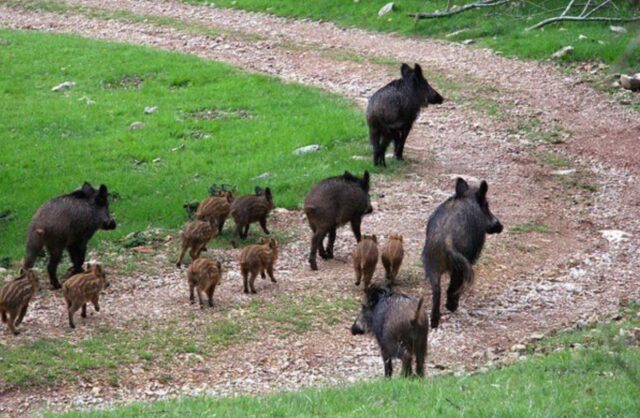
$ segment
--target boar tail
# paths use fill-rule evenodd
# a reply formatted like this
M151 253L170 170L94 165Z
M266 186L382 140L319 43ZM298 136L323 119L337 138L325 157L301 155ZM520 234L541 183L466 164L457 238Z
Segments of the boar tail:
M424 301L424 297L421 297L418 303L412 324L414 328L418 328L421 325L420 322L421 315L423 303Z
M472 266L466 258L456 250L454 248L450 248L448 252L450 257L451 265L451 278L454 284L453 289L456 295L460 295L474 283L474 274Z

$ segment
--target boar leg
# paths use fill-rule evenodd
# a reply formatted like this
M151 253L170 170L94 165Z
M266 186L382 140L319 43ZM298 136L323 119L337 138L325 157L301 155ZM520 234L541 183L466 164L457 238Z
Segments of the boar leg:
M182 262L187 249L187 245L184 243L182 243L182 246L180 255L178 260L176 264L177 267L181 267Z
M189 284L190 298L189 296L191 304L193 304L195 303L194 288L195 287L193 283L190 282Z
M309 259L309 263L312 270L318 270L316 259L316 255L319 251L319 247L322 247L323 234L318 230L313 236L311 242L311 249Z
M75 244L68 247L67 250L70 256L72 262L72 266L69 278L75 274L81 273L84 271L83 266L85 260L87 247L86 241L81 243Z
M382 263L385 270L385 278L393 283L392 269L391 267L390 260L384 254L381 258Z
M454 312L457 310L459 301L460 293L463 283L463 276L461 271L459 267L454 266L450 274L450 282L449 286L447 290L447 296L446 307L449 311Z
M244 228L243 235L243 239L247 239L248 235L249 227L250 229L250 224L247 224Z
M258 273L253 271L251 273L250 282L249 282L251 293L255 294L257 293L254 286L255 280L257 276Z
M20 311L20 313L15 323L16 326L19 326L22 322L27 311L28 307L28 302L24 304L24 305Z
M202 297L202 293L200 288L198 286L197 291L198 298L200 309L203 309L204 307Z
M403 353L401 357L402 364L402 368L403 376L406 377L410 377L412 374L412 357L411 353L406 350L403 350Z
M226 216L221 216L218 221L218 232L219 234L222 233L223 228L224 224L226 221Z
M326 250L326 255L327 259L333 259L334 257L334 245L336 237L336 228L334 225L329 231L329 237Z
M7 324L9 329L14 335L18 335L20 332L16 330L14 326L15 316L16 316L14 312L10 311L9 310L8 320Z
M240 239L244 239L243 234L243 225L236 223L236 233Z
M392 377L393 371L392 362L392 358L390 357L383 357L385 377L390 378Z
M380 140L381 135L378 129L370 128L369 133L369 139L373 149L373 161L374 165L381 165L379 160L379 152L380 144L379 146Z
M272 264L267 267L267 272L270 277L272 283L277 283L276 278L275 280L273 266Z
M50 280L51 285L53 289L60 289L61 286L57 278L57 268L62 258L62 249L55 248L48 248L50 256L47 267L48 273Z
M405 143L411 128L411 126L406 129L398 132L398 139L394 141L394 155L396 159L402 161L403 159L403 152Z
M92 299L92 303L96 312L98 312L100 311L99 300L99 296L97 293Z
M416 338L415 345L416 367L416 374L420 377L424 377L424 362L427 352L427 342L425 336L420 336Z
M440 316L440 298L441 294L440 283L440 272L431 271L427 273L429 281L431 285L432 291L432 300L431 323L431 328L437 328L439 324Z
M243 271L242 273L243 277L244 293L249 293L248 282L248 273L247 271Z
M261 227L265 233L265 234L269 235L270 233L268 229L267 230L266 217L264 217L259 220L259 222Z
M3 323L6 323L7 321L7 315L6 311L2 310L0 310L1 319Z
M68 307L68 316L69 324L70 328L74 329L76 327L73 318L74 314L79 308L79 306L75 304L73 304Z
M86 307L87 309L87 305L85 302L82 306L81 315L82 318L87 318Z
M210 307L212 307L214 306L213 299L213 295L215 290L215 286L210 286L208 290L207 289L208 302Z
M351 226L353 231L354 237L355 237L357 242L360 242L361 238L361 221L362 221L361 217L354 217L351 221Z
M359 261L354 256L354 268L356 276L356 279L355 286L359 286L359 283L360 285L362 274L362 270Z

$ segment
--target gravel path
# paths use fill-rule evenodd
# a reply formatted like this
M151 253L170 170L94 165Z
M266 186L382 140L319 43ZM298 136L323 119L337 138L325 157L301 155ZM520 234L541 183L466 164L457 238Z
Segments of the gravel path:
M532 337L607 317L617 310L619 302L640 299L634 272L639 271L640 228L638 212L640 193L636 178L640 164L640 117L602 94L562 74L552 65L505 59L489 51L441 42L336 28L333 24L283 19L260 14L184 5L179 2L67 0L66 4L85 7L62 15L0 5L0 27L50 31L184 52L333 91L364 105L370 94L397 74L399 65L390 62L418 62L443 85L434 84L449 101L424 110L408 141L408 167L400 177L373 177L375 212L364 220L363 231L385 235L392 231L404 234L407 256L401 275L406 291L431 293L422 285L419 259L426 217L452 190L454 178L458 175L489 181L492 210L508 228L529 222L549 225L551 233L506 234L491 237L476 271L478 280L456 314L445 314L441 328L430 336L430 372L475 368L497 358L510 359L509 348ZM18 414L29 408L63 409L203 392L213 394L259 393L380 376L381 364L373 341L349 336L346 321L328 329L285 338L266 331L250 344L196 361L184 360L168 385L158 381L165 368L141 370L136 364L118 369L125 383L116 389L103 384L103 375L79 383L40 390L16 389L0 382L0 413ZM104 311L90 320L120 329L140 326L115 314L127 309L141 321L161 322L169 317L192 327L194 309L185 309L186 297L182 275L168 261L176 256L173 244L166 244L133 274L122 274L105 297ZM338 260L320 263L319 273L307 270L308 231L301 213L282 211L273 216L274 227L296 231L296 239L284 246L278 266L279 284L259 283L259 301L278 301L282 295L318 294L331 300L336 294L357 298L349 262L353 239L346 228L339 232L336 251ZM59 296L49 293L37 300L25 321L25 333L16 339L0 334L2 344L22 344L48 335L79 341L94 334L91 326L81 326L70 336L63 327ZM220 306L199 321L233 316L248 306L252 299L238 292L237 249L216 253L225 260L226 279L217 294ZM172 18L183 27L90 17L90 8ZM540 162L541 151L563 154L578 172L565 176L551 174L554 169ZM563 144L549 145L534 140L549 133L562 134ZM631 235L619 241L605 238L600 231L616 229ZM499 103L500 115L489 115L479 99ZM532 135L522 124L535 119L540 123ZM199 26L220 32L214 36L197 33ZM197 29L184 31L184 23ZM450 95L445 86L457 89Z

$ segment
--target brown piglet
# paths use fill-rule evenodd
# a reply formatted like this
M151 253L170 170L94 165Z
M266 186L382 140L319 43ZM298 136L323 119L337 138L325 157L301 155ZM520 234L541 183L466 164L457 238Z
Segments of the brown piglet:
M209 306L213 307L213 294L217 285L220 283L222 273L221 264L219 261L215 262L205 258L199 258L192 263L187 270L187 279L189 286L191 304L195 303L194 290L195 288L197 290L200 308L203 308L202 292L207 294Z
M391 234L388 239L383 249L381 256L381 260L386 272L386 279L394 284L400 267L402 263L404 255L403 244L403 236L398 234Z
M216 226L217 221L213 220L211 222L207 221L196 220L187 224L181 234L181 254L175 266L180 267L187 249L190 249L190 258L194 261L198 258L201 252L206 250L206 246L210 240L217 236L218 230Z
M0 313L2 322L7 324L8 328L14 335L18 335L19 331L14 328L20 325L27 311L30 300L39 289L39 285L37 276L34 270L29 269L23 270L21 276L7 283L0 288Z
M67 305L69 325L72 329L76 327L73 318L75 312L82 307L81 317L86 318L87 303L92 302L96 312L100 312L99 299L99 293L110 285L108 281L101 265L93 263L88 265L88 271L73 276L63 284L63 294Z
M363 235L361 239L353 253L353 263L356 275L356 287L360 284L362 277L364 280L364 290L368 289L377 265L379 252L378 253L377 238L375 235Z
M211 222L212 227L217 227L219 233L221 233L225 222L231 211L231 205L234 201L232 192L226 191L222 191L217 194L204 199L199 205L196 211L196 219ZM214 221L216 225L214 226Z
M236 224L236 233L242 239L246 239L248 235L248 231L251 223L259 222L265 234L270 234L266 222L269 213L275 208L272 195L270 188L263 189L256 187L254 195L242 196L234 200L231 206L231 214Z
M240 261L241 273L243 277L244 293L249 293L249 288L252 293L256 293L254 283L258 273L265 279L265 270L273 283L277 282L274 276L274 265L278 256L278 244L276 240L271 238L270 239L262 238L260 244L247 246L241 253Z

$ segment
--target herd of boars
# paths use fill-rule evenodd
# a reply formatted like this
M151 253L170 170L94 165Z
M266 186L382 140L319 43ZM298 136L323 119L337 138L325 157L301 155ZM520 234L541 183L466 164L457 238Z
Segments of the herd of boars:
M428 329L438 327L440 322L440 279L447 272L450 280L446 296L446 308L455 313L462 292L474 281L473 265L479 257L487 234L501 233L503 226L490 210L487 198L488 186L484 180L478 185L470 185L462 178L457 178L453 195L438 206L428 219L422 256L425 278L433 290L430 320L423 307L424 298L401 293L392 288L398 281L398 273L404 257L403 236L389 233L380 252L377 235L361 235L362 218L373 212L370 196L371 178L367 170L360 178L346 170L342 175L326 178L313 186L304 200L303 209L312 232L308 262L311 270L318 270L317 253L324 260L333 258L337 228L349 223L356 241L352 256L357 286L363 280L364 296L361 311L351 328L353 334L373 333L380 347L386 376L392 375L392 358L400 358L405 376L412 374L412 361L415 356L417 374L423 376ZM48 254L47 271L52 289L63 290L70 328L75 328L74 313L80 309L85 318L88 302L99 312L99 293L109 285L103 266L95 263L84 265L88 243L97 230L114 230L116 223L109 210L108 186L102 185L97 189L85 182L78 190L49 200L38 209L29 225L26 240L26 253L18 277L0 287L0 313L9 330L17 335L30 301L40 288L33 265L44 248ZM259 223L264 234L270 235L267 225L268 216L275 206L271 189L255 188L255 194L237 197L225 189L215 191L197 206L194 220L185 225L181 233L181 251L176 265L180 268L188 249L191 261L186 273L191 303L195 303L194 289L203 308L202 293L206 294L209 306L214 306L213 294L223 275L221 262L200 257L209 242L221 233L229 215L235 222L235 232L240 239L246 239L251 223ZM385 166L385 150L393 141L395 158L402 161L404 144L421 107L442 103L444 99L424 78L421 66L401 65L401 79L394 80L379 90L370 98L366 113L374 164ZM256 293L255 280L258 275L276 282L274 273L279 251L278 242L272 238L262 238L258 244L246 246L241 252L239 262L245 293ZM72 262L61 287L56 272L65 249ZM370 284L380 257L388 284L384 287Z

